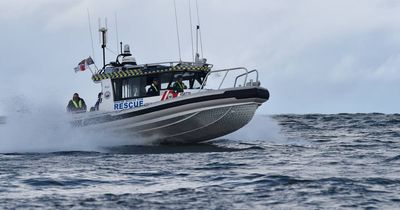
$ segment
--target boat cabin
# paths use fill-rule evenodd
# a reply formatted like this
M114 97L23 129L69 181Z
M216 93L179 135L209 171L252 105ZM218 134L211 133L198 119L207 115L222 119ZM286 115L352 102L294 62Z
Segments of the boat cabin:
M111 63L104 68L92 77L93 81L102 84L102 95L101 102L99 106L99 110L104 111L112 111L130 109L147 105L152 103L177 97L188 94L201 88L205 78L213 65L205 64L199 65L195 63L171 62L169 63L138 65L129 64L125 65L115 63ZM187 88L183 93L174 92L172 88L178 77L181 77L183 82ZM155 79L159 83L157 88L160 92L160 95L149 95L148 91Z

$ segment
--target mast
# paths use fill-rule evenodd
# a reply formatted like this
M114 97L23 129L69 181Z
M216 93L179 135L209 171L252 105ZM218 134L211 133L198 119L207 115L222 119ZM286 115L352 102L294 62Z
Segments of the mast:
M116 47L116 51L118 55L119 47L119 40L118 29L118 25L117 12L115 12L115 22L116 36L116 44L117 42Z
M91 55L94 60L97 60L95 59L94 44L92 30L90 15L88 7L87 9L88 21L89 29L91 44L92 51L92 55Z
M178 45L179 59L181 63L182 61L181 53L180 38L179 34L178 19L176 5L176 1L175 0L173 1L174 5L175 19L176 26L176 30L177 36Z
M191 40L192 56L192 61L195 62L194 48L193 33L192 15L191 2L191 0L188 0L189 4L189 14L190 26Z
M196 35L196 43L198 38L199 38L200 42L201 57L203 58L204 57L203 50L202 35L201 37L200 19L198 3L198 1L197 0L195 1L196 5L197 20ZM197 48L198 48L198 42L197 44ZM197 54L199 53L197 49Z

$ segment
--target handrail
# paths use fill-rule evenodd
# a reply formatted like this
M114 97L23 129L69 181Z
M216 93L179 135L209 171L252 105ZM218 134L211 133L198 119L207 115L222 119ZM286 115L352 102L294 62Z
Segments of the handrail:
M235 80L234 87L236 87L237 81L239 78L245 75L248 75L254 72L256 72L256 81L260 81L258 80L259 76L258 70L254 69L246 73L244 73L242 74L237 76Z
M215 70L208 72L200 88L201 91L204 87L207 81L209 76L213 73L224 72L226 72L220 84L219 85L218 89L220 89L226 78L227 74L231 71L243 70L245 71L244 76L245 74L245 78L243 86L245 86L245 85L247 81L247 76L249 72L248 72L247 68L243 67L239 67L235 68L231 68L225 69Z
M162 62L152 63L137 65L138 66L144 66L142 67L147 66L154 65L169 64L171 66L173 66L175 64L194 64L193 62L189 62L177 61L165 61L167 62Z
M189 61L190 62L180 61L165 61L167 62L163 62L151 63L135 65L134 67L143 67L155 65L168 64L172 67L173 66L175 65L173 64L185 64L189 65L194 66L204 65L213 66L212 64L202 63L191 62Z
M145 68L149 66L160 65L165 64L169 64L170 67L173 67L175 63L175 65L182 64L192 66L206 66L210 68L210 70L213 66L213 64L203 63L190 62L180 61L168 61L164 62L151 63L143 64L133 65L130 67L135 68ZM97 70L96 74L101 73L106 68L104 68ZM108 63L106 66L109 65Z

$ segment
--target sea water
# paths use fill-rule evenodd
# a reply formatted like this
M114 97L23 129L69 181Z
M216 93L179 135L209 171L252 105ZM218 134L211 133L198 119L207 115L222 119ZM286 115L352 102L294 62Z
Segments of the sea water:
M106 140L118 143L102 146L95 141L99 137L82 134L66 129L57 121L51 122L52 128L43 128L47 123L30 126L28 117L22 118L26 123L21 122L11 125L13 119L7 120L7 125L0 125L0 209L28 208L53 209L116 209L120 208L141 209L344 209L351 208L374 209L400 209L400 115L386 115L377 114L291 115L256 116L250 124L238 132L207 143L192 145L146 145L136 141L136 145L118 146L127 143L110 137Z

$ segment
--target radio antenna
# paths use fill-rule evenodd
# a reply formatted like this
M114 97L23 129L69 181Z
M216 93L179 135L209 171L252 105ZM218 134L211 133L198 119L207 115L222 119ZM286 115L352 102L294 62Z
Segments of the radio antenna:
M203 48L202 39L200 25L200 20L199 11L198 4L198 0L196 0L196 4L197 18L198 24L197 29L199 33L200 45L201 53L202 57L204 56L203 53Z
M191 39L192 55L193 62L195 61L194 50L193 34L192 16L191 1L192 0L188 0L189 4L189 13L190 25Z
M199 56L199 49L198 45L199 45L198 41L199 31L199 25L196 25L196 60Z
M181 52L180 39L179 34L178 21L177 12L176 5L176 1L174 0L174 8L175 14L176 30L177 34L178 46L179 56L180 62L182 61L181 56Z
M117 16L117 12L115 12L115 21L116 35L116 44L117 42L116 47L117 51L116 51L118 54L119 48L118 50L119 46L119 42L118 29L118 23Z
M101 18L98 18L98 29L102 28L101 27ZM99 44L101 44L101 33L99 33Z
M95 60L96 60L95 57L94 48L94 44L92 30L90 16L89 9L87 8L88 21L89 27L90 37L91 41L92 53L91 57Z

